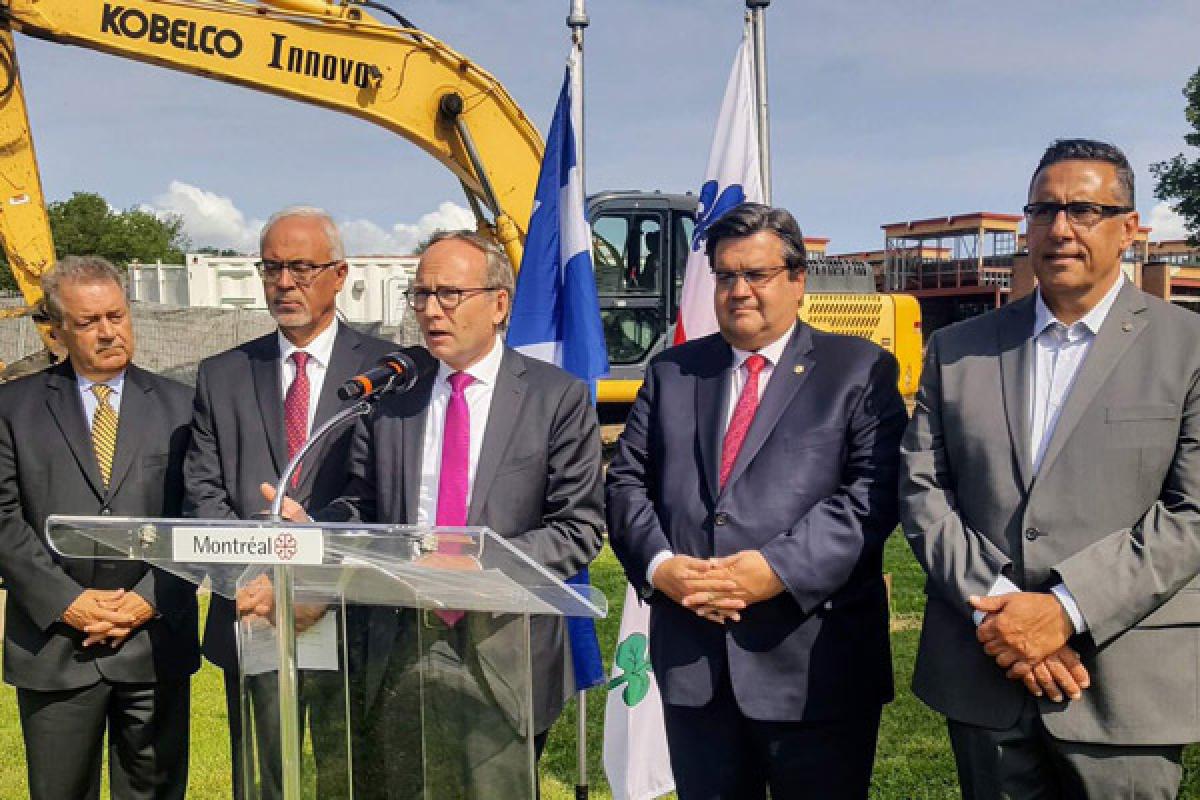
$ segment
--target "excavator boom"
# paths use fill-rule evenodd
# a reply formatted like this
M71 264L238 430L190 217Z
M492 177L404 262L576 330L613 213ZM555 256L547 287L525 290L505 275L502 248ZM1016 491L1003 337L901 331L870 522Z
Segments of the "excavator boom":
M12 31L55 42L69 44L248 87L362 118L408 139L458 176L474 207L487 207L494 221L479 221L506 249L514 264L519 264L543 150L541 135L495 78L424 31L385 26L347 4L324 3L319 0L272 0L272 6L227 0L0 0L0 87L8 86L0 101L0 185L4 190L0 235L26 299L32 304L41 297L36 278L54 258L12 40Z
M10 267L20 290L31 307L41 298L40 276L54 260L54 251L33 143L29 133L28 118L20 76L16 66L12 30L0 29L0 163L0 239L5 249Z

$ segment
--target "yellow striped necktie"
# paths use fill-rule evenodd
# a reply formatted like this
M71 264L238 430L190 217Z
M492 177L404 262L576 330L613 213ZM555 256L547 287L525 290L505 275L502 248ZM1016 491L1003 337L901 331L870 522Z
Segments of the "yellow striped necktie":
M109 399L114 389L105 384L96 383L91 388L98 401L92 422L92 443L103 483L106 488L109 484L116 447L118 424L118 415L109 403Z

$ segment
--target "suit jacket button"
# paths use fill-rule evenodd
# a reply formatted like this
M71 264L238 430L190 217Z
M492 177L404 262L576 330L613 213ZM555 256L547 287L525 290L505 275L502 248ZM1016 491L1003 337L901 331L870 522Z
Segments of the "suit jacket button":
M714 521L716 526L723 526L729 523L729 517L727 513L723 512L718 512L714 517Z
M1031 541L1035 541L1042 533L1036 528L1031 527L1025 530L1024 535L1026 540Z

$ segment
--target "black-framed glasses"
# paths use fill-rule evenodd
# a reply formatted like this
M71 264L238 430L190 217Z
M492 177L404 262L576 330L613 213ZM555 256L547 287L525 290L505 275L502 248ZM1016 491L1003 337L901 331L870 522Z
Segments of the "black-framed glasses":
M740 278L744 279L750 287L758 288L764 286L781 272L790 268L786 265L771 267L757 267L737 271L713 270L712 273L717 286L725 290L732 289Z
M497 291L503 287L456 287L444 286L436 289L410 288L403 293L410 307L415 311L425 311L430 297L436 297L439 306L444 310L454 309L460 305L465 297L469 297L479 293Z
M289 272L292 278L298 286L309 286L323 270L341 263L341 259L319 264L303 260L287 261L269 260L265 259L254 263L263 281L269 284L277 283L285 269Z
M1024 206L1023 211L1030 225L1040 227L1052 225L1060 212L1066 212L1067 218L1072 224L1083 227L1092 227L1105 218L1134 211L1134 207L1109 205L1087 202L1070 202L1066 203L1048 202L1034 202Z

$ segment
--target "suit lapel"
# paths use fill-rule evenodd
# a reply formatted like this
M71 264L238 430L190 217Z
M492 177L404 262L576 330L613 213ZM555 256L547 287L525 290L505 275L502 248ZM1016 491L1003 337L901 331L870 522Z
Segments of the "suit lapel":
M363 368L370 366L361 363L360 349L362 345L362 340L359 334L344 324L338 322L338 330L326 369L321 392L315 413L314 427L323 423L333 416L344 404L336 395L339 388Z
M1147 325L1147 319L1143 316L1146 306L1140 290L1130 282L1126 281L1088 352L1064 403L1063 408L1045 452L1039 472L1049 469L1085 412L1092 404L1104 383L1122 357Z
M775 428L780 418L810 374L813 366L811 328L803 323L797 323L796 330L790 338L779 362L774 368L769 382L753 418L726 484L726 488L732 485L745 470Z
M721 337L716 336L710 353L703 357L702 368L707 371L696 373L696 426L701 465L710 496L715 499L718 495L718 486L723 418L730 383L733 356L731 348Z
M1028 488L1032 479L1032 455L1030 451L1030 424L1029 417L1030 377L1033 365L1034 294L1032 294L1007 306L997 327L997 343L999 355L1003 399L1009 434L1023 485Z
M75 375L68 362L51 368L45 374L48 408L79 467L98 499L104 499L103 486L91 442L90 428L85 417Z
M470 506L468 512L468 524L476 524L486 503L487 497L520 416L528 385L523 378L525 368L518 354L505 347L494 390L481 450L472 486Z
M255 393L276 475L280 474L287 463L281 391L280 356L277 333L263 338L251 354L251 367Z
M361 363L360 348L363 340L358 333L344 324L338 322L338 328L325 372L321 392L318 398L310 436L324 423L340 410L344 404L337 396L338 389L361 369L368 366ZM299 484L295 493L303 497L310 497L312 485L319 471L316 467L322 463L329 446L336 437L331 435L318 442L306 456L299 472Z
M142 434L147 428L147 423L155 413L151 396L153 389L139 369L131 365L126 372L119 411L117 440L108 492L109 497L116 494L127 475L142 445Z
M420 491L425 430L429 414L429 407L437 373L436 368L432 373L414 388L407 397L419 409L416 413L402 417L401 455L402 475L399 483L403 487L405 508L405 524L417 524L420 499Z

